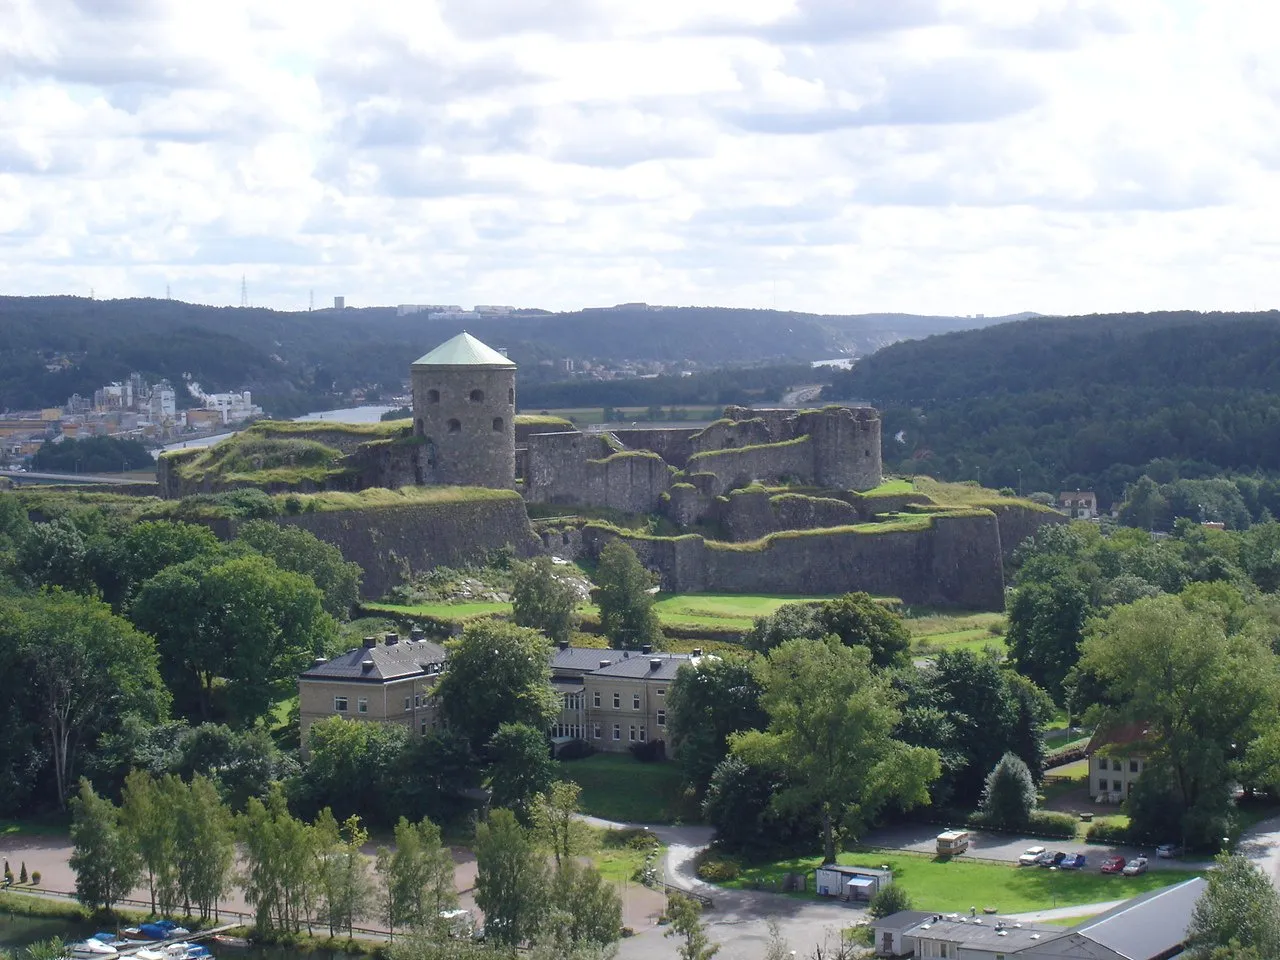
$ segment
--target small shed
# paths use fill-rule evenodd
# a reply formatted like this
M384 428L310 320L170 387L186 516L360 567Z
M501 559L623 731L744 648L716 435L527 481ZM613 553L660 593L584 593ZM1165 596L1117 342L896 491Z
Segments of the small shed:
M893 880L892 871L884 868L857 867L836 865L822 865L815 872L815 886L817 894L846 900L865 901L870 900L882 889L892 884Z

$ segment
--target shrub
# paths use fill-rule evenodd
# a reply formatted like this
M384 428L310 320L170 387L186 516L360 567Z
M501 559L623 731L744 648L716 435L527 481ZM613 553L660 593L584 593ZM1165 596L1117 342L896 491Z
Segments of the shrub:
M564 744L560 749L557 755L558 759L568 761L582 759L592 756L596 751L587 741L580 739L574 739Z
M665 742L661 740L651 740L631 745L630 750L633 757L641 762L657 762L665 759Z
M603 848L618 849L624 848L635 849L657 848L660 844L660 840L652 831L639 827L619 829L610 829L605 831L602 836L601 841Z
M1130 829L1125 825L1110 823L1094 823L1088 830L1086 834L1086 842L1109 844L1125 844L1131 841Z
M24 885L28 883L28 872L24 861L22 861L20 867L19 878L18 882Z
M39 886L42 876L40 870L34 870L31 875L31 883L35 886Z
M1034 781L1026 763L1013 753L1005 753L987 776L982 799L982 814L987 821L998 827L1006 829L1017 829L1028 822L1036 800L1036 790Z
M717 883L732 881L740 875L741 869L740 864L735 860L723 857L708 849L699 854L696 861L696 872L698 877L706 882Z
M1073 815L1048 811L1036 810L1031 813L1027 823L1018 827L1014 832L1046 839L1069 839L1075 836L1076 820ZM1002 830L1007 829L982 812L976 812L966 819L966 825L975 829Z
M870 901L869 910L871 916L877 919L885 917L900 911L912 909L912 903L905 889L895 883L888 886L882 887Z

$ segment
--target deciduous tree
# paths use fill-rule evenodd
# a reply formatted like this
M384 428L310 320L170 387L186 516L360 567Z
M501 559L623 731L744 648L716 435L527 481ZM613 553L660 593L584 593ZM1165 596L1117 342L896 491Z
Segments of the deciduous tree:
M449 668L436 688L443 716L451 728L466 736L475 750L483 750L503 723L521 723L545 731L559 712L559 699L550 686L550 641L538 631L488 619L467 626L461 638L450 642Z
M768 718L760 704L761 686L748 660L726 657L704 659L696 664L683 664L666 692L667 734L686 783L700 793L705 790L715 769L728 753L730 735L739 731L764 728Z
M670 922L670 927L664 935L670 938L679 938L678 953L680 960L710 960L720 951L720 946L710 941L700 918L701 908L697 901L680 893L672 893L668 895L666 914Z
M615 649L639 649L645 645L661 646L662 635L652 595L653 579L641 564L634 550L617 538L604 546L600 553L594 578L596 585L593 597L600 611L602 631Z
M577 623L576 609L580 599L577 588L571 579L558 571L551 558L542 556L525 563L514 564L513 619L517 625L542 630L554 643L569 642Z
M1194 908L1187 934L1189 953L1196 957L1216 956L1215 951L1232 946L1255 951L1259 957L1280 956L1280 897L1269 877L1245 857L1223 855L1218 858L1216 869L1208 872L1206 889Z
M484 823L477 824L475 850L477 864L476 903L484 913L486 936L499 946L514 946L536 940L542 928L546 912L547 869L531 833L521 826L511 811L495 808Z
M345 620L358 602L363 572L358 564L346 561L338 547L321 540L309 531L297 526L283 525L264 520L251 520L238 529L237 539L275 562L280 569L308 577L323 594L323 607L332 617Z
M588 851L594 845L593 831L579 818L581 786L573 781L555 781L535 799L532 808L533 827L540 841L552 850L557 865L564 861Z
M76 899L91 909L109 909L128 895L141 875L141 862L130 835L120 822L120 812L108 799L98 796L87 780L81 779L79 792L72 802L72 816L71 839L73 850L68 862L76 877Z
M928 786L939 774L939 757L933 749L906 746L893 737L900 697L885 678L872 669L870 651L864 647L847 647L833 639L788 641L769 653L758 666L763 689L762 704L770 719L766 730L736 733L731 737L731 751L749 762L786 772L789 784L773 799L777 809L818 813L822 820L824 862L835 862L837 825L856 837L889 801L908 808L928 801Z
M549 788L554 778L555 766L551 756L549 739L543 731L524 724L502 724L488 744L487 754L490 759L488 770L488 781L494 805L512 810L526 826L531 822L531 809L535 799Z
M395 850L382 847L377 851L376 869L382 878L381 914L393 936L397 927L418 930L432 929L437 922L441 912L456 907L457 897L454 881L454 864L449 850L442 845L440 829L428 819L413 824L401 816L394 830Z

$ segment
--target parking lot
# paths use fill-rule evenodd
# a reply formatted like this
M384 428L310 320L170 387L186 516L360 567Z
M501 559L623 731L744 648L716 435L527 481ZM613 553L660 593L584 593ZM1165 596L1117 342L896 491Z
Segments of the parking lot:
M1042 846L1048 850L1084 854L1088 860L1084 869L1097 870L1108 856L1120 856L1128 860L1138 856L1148 857L1150 870L1207 868L1209 863L1157 859L1154 848L1093 844L1072 840L1058 841L970 830L970 845L965 857L1014 863L1022 853L1032 846ZM873 831L863 838L863 843L872 847L932 854L936 852L934 841L943 828L935 825L908 825Z

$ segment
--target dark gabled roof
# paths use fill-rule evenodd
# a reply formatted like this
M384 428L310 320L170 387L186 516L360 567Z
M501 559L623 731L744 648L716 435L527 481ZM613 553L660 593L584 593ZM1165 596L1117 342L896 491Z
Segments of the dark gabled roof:
M902 910L871 922L877 931L882 932L903 933L935 915L934 913L915 910Z
M446 650L432 641L401 639L397 643L389 645L382 641L371 647L358 647L324 662L317 663L301 675L301 679L348 681L378 683L441 672L446 658ZM373 661L369 670L362 665L366 660Z
M1086 938L1130 960L1147 960L1170 956L1185 945L1188 925L1196 903L1204 891L1207 881L1197 877L1179 884L1153 891L1135 898L1109 911L1071 928L1070 932Z
M590 672L598 669L601 660L613 660L620 656L622 652L608 649L572 647L554 649L550 664L553 673L560 671Z
M613 661L610 665L592 670L591 675L597 677L611 677L623 679L650 679L673 680L680 666L687 663L696 663L698 659L689 654L654 653L649 654L633 651L608 651L613 654Z
M1107 755L1111 752L1108 748L1117 747L1128 747L1133 752L1141 753L1151 748L1149 726L1141 722L1131 722L1122 724L1099 725L1086 745L1085 752L1088 757L1100 751Z

